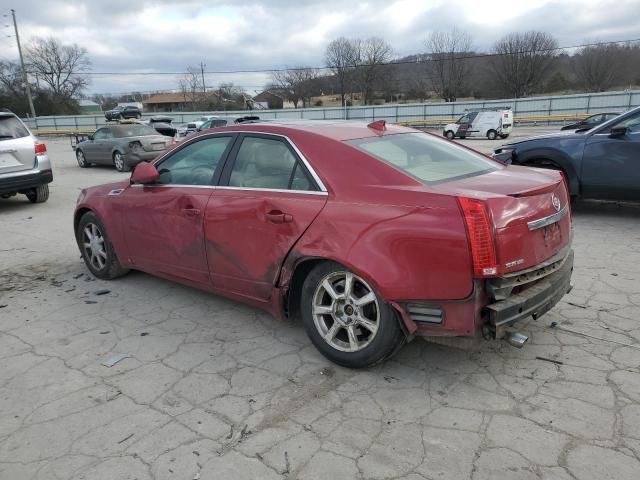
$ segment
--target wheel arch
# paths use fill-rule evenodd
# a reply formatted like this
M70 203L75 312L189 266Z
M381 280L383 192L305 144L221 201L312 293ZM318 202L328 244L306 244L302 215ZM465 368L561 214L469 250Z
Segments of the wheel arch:
M395 302L391 302L386 299L380 294L378 285L373 278L351 265L346 264L342 261L333 258L325 257L307 256L309 257L298 257L293 261L290 269L282 268L279 284L283 286L282 290L284 294L281 302L283 309L285 318L294 319L300 319L300 306L302 294L302 288L305 280L312 270L317 266L323 263L334 263L340 265L346 269L361 277L376 290L382 301L388 304L393 312L395 312L397 320L406 338L409 338L411 334L415 331L416 326L411 319L406 316L402 310Z
M539 167L543 167L547 165L552 165L564 173L568 183L570 195L580 195L580 185L578 175L575 168L569 158L563 153L556 150L548 149L535 149L529 151L517 154L517 164L525 166Z

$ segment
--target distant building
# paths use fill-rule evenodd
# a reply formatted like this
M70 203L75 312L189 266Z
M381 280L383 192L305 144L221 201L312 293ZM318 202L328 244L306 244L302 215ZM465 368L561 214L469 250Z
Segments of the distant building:
M285 99L283 93L276 89L270 89L262 92L253 97L253 103L260 105L267 106L267 108L272 109L294 108L293 103Z
M90 100L78 100L79 107L82 114L97 114L102 113L102 109L99 104Z
M195 103L191 94L185 94L181 92L175 93L160 93L152 95L147 99L142 101L144 111L151 112L169 112L194 111L194 103L196 108L202 108L209 109L209 107L218 103L218 95L212 92L208 92L205 94L197 94Z

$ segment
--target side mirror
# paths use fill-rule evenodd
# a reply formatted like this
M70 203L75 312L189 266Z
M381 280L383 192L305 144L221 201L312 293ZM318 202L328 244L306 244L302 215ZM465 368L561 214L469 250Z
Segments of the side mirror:
M133 184L143 184L143 185L155 183L160 177L159 173L154 165L143 161L143 162L137 164L131 176L130 181Z
M626 127L614 127L612 128L611 128L609 136L612 138L616 138L623 137L628 133L628 128Z
M87 136L87 139L91 141L95 140L94 139L94 135L92 134L91 134Z

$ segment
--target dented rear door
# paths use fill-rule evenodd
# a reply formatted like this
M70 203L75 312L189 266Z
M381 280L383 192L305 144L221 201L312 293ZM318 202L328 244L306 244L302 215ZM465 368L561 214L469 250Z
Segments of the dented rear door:
M268 300L286 255L321 211L327 200L327 193L311 172L308 165L292 144L284 138L273 135L244 134L236 144L221 179L222 186L217 187L208 202L204 225L205 229L205 248L214 287L236 294L262 301Z

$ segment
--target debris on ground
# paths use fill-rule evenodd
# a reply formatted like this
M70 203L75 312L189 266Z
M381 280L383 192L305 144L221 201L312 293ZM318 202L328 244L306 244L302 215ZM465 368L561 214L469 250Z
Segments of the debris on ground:
M141 331L140 336L147 336L150 334L147 332L142 332Z
M563 362L558 360L552 359L545 357L539 356L534 357L538 360L544 361L552 363L559 365L563 365Z
M98 302L91 300L85 300L84 303L87 304L97 304Z
M8 304L0 304L0 308L4 308L8 306Z
M95 291L94 290L94 295L99 295L97 296L105 295L110 293L110 290L108 289L100 289Z
M285 468L283 472L281 473L284 475L286 475L290 473L290 462L289 458L288 453L286 450L284 453L285 464Z
M116 443L121 444L128 440L135 435L133 434L135 433L131 433L131 434L121 440Z
M568 302L566 303L572 306L584 309L585 309L589 308L585 305L574 303L572 302Z
M78 279L82 277L84 274L85 273L80 273L72 277L75 279Z
M100 331L99 334L103 335L108 334L111 332L107 330L108 331Z
M120 354L114 355L108 358L103 362L102 361L102 365L110 368L122 360L131 357L131 355L130 354L124 353L125 354Z
M552 321L549 326L551 327L549 328L555 328L558 324L558 322L554 321Z

